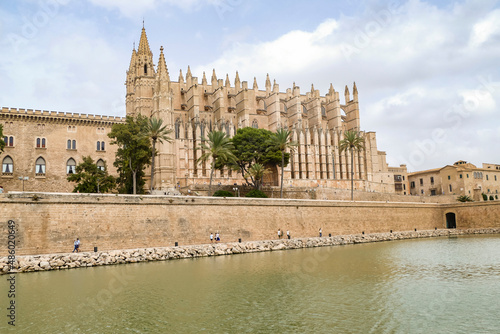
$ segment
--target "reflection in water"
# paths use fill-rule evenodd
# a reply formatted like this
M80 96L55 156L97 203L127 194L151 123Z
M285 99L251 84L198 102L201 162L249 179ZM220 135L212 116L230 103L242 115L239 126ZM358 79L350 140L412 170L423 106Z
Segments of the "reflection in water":
M339 332L362 333L497 333L499 328L500 266L500 236L465 236L467 237L412 240L239 255L123 265L17 275L17 333L250 333L330 333ZM3 278L0 283L0 305L7 307L7 282ZM4 319L0 325L0 333L12 331Z

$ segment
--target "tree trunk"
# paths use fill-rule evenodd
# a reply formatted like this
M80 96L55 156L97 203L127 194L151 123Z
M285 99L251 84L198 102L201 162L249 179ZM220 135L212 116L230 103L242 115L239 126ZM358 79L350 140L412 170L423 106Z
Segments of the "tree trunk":
M353 149L351 146L351 201L353 201L353 179L354 175L353 154Z
M284 151L281 152L282 157L281 172L280 192L280 198L283 198L283 189L284 171Z
M150 194L152 194L154 183L154 176L155 158L155 146L156 142L157 141L153 140L152 147L152 157L151 170L150 187Z
M211 165L210 181L209 183L208 196L211 196L211 189L213 176L214 170L215 160L214 160Z
M137 174L136 170L133 170L132 167L132 163L130 159L129 164L129 168L131 169L133 181L133 193L135 196L136 192L136 172Z

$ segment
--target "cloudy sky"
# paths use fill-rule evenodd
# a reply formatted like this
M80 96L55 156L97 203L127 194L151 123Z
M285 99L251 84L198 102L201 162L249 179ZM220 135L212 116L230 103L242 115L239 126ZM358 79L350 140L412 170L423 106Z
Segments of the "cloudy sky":
M331 82L343 97L344 86L356 82L359 92L362 130L377 132L378 148L387 152L387 160L392 165L407 164L410 171L439 167L462 159L480 166L483 162L500 163L500 29L500 1L486 0L439 1L423 0L396 1L312 0L305 1L223 0L1 0L0 7L0 106L107 115L124 116L125 77L134 43L138 45L143 19L155 62L163 45L171 78L177 80L180 68L185 72L189 64L194 76L201 77L204 70L209 75L214 67L220 79L228 72L232 81L237 70L242 81L252 82L255 75L260 87L264 87L266 72L279 83L282 91L296 83L304 94L312 85L324 96Z

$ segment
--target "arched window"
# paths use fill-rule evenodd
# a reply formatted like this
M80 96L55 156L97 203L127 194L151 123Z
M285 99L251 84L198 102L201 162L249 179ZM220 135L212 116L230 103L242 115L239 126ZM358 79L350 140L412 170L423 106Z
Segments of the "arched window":
M36 160L35 173L38 174L45 174L46 172L46 167L45 160L41 157L40 157Z
M206 125L204 119L201 123L200 127L201 129L201 136L204 137Z
M13 161L11 157L10 156L6 156L3 160L2 168L2 172L5 173L13 173Z
M76 148L76 140L72 140L72 149L75 150Z
M144 68L144 74L147 74L147 66L145 63Z
M322 116L325 116L326 118L326 110L324 106L321 107L321 112Z
M41 147L41 138L37 138L36 141L36 147L39 148Z
M252 128L258 129L258 122L255 118L252 123Z
M101 159L99 159L96 164L98 169L102 171L105 171L105 164L103 160Z
M43 149L44 148L46 147L46 139L44 138L42 138L41 142L43 143L41 144Z
M96 148L97 151L100 151L100 143L101 142L97 141Z
M308 112L306 107L304 106L306 105L302 105L302 108L303 114L307 114Z
M101 151L105 151L105 143L103 140L101 143Z
M175 139L179 139L180 137L180 123L181 123L180 119L177 119L175 123Z
M67 162L67 166L66 164L67 170L67 174L74 174L76 171L76 163L74 159L72 158L70 158Z
M229 138L230 134L230 126L229 122L226 122L225 127L226 134Z
M67 140L67 149L71 149L71 140Z

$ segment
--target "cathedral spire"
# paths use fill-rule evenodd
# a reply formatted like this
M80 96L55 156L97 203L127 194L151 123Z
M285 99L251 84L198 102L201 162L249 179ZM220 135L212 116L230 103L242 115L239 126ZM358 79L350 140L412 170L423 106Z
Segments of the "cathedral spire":
M137 53L134 45L134 49L133 49L130 63L129 68L130 73L132 73L136 63L137 59Z
M228 74L226 74L226 80L225 85L228 89L230 86L230 82Z
M203 71L202 84L203 85L207 85L207 81L205 71Z
M186 76L186 80L187 79L192 77L191 69L190 71L190 66L188 65Z
M258 89L258 87L256 77L254 77L253 88L254 89Z
M143 55L148 55L152 54L150 49L146 33L144 26L142 29L141 36L138 49L138 54Z
M215 89L216 86L217 88L217 78L216 73L214 68L213 71L211 79L211 83L214 89Z
M271 84L269 76L269 75L267 72L265 87L266 87L266 91L270 91L271 89Z
M170 80L168 70L164 56L163 50L164 50L162 45L160 48L160 54L158 64L158 69L157 73L160 78L162 77L166 77L167 80Z
M178 82L180 83L184 83L184 78L182 73L182 69L180 69L180 72Z

